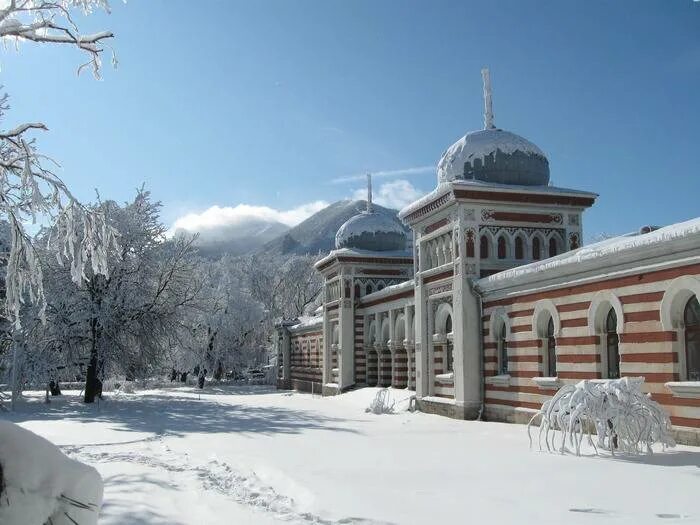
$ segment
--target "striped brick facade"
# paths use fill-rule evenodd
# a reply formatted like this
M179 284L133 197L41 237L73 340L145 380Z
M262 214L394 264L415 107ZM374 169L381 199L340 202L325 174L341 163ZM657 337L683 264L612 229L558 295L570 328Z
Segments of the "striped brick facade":
M669 313L671 325L666 327L662 319L662 310L674 299L670 295L682 293L684 278L695 279L700 275L700 265L694 264L653 271L630 272L623 277L595 280L586 284L551 287L543 292L514 294L506 299L485 302L483 310L484 356L486 414L496 418L517 419L514 409L536 410L561 385L587 379L607 378L606 331L600 320L612 309L618 318L619 368L621 376L641 376L646 378L642 388L665 408L680 433L700 430L700 398L675 396L666 384L684 380L685 372L681 366L684 341L681 325L681 308ZM558 380L555 385L539 385L533 378L545 376L544 366L546 342L542 328L551 315L558 327L556 335L556 373ZM498 356L497 326L505 322L508 335L506 339L509 359L507 384L489 381L488 377L497 376ZM687 295L695 293L689 289Z
M292 334L291 339L291 388L302 391L312 392L311 391L320 393L322 380L322 355L323 335L316 327L315 331Z

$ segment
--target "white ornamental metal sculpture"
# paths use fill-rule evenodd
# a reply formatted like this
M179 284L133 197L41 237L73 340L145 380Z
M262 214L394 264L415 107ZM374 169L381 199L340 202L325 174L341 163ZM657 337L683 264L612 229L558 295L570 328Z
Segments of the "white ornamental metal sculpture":
M617 451L629 454L652 453L652 444L659 443L665 448L676 446L671 431L671 423L668 416L661 406L641 391L640 386L644 381L644 377L625 377L617 380L585 380L573 385L565 385L531 418L527 429L531 448L533 440L529 429L537 417L541 417L538 442L541 451L543 438L548 451L557 450L562 453L575 451L576 455L580 455L581 444L585 436L598 455L599 449L608 450L613 456ZM597 435L597 445L592 439L594 429Z

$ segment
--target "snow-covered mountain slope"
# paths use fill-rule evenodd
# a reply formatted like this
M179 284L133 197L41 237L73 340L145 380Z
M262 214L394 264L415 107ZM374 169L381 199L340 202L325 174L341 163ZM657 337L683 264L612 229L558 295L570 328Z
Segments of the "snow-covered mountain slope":
M208 258L217 258L225 254L236 255L242 255L254 252L261 248L264 244L276 238L288 230L288 226L279 222L253 217L228 225L210 229L205 229L200 232L196 243L201 255Z
M343 200L334 203L305 220L264 245L259 251L265 253L277 255L284 254L307 254L326 253L335 248L335 236L340 226L353 216L366 209L366 200ZM373 203L373 208L375 212L395 217L397 212Z

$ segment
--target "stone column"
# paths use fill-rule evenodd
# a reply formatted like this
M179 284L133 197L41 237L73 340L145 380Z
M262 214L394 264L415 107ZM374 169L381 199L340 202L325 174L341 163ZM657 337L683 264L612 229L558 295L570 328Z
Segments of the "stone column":
M331 324L329 320L329 316L326 305L324 306L323 329L322 361L322 383L324 384L332 382L332 360L331 351L332 337Z
M282 335L281 348L283 357L282 362L283 371L282 378L286 389L291 387L291 339L289 331L286 327L282 327Z
M339 306L339 333L338 364L339 368L338 381L338 385L341 390L346 389L354 384L354 313L353 302L351 298L352 292L352 282L348 276L343 275L341 282L341 293L342 295ZM351 291L346 298L346 290Z

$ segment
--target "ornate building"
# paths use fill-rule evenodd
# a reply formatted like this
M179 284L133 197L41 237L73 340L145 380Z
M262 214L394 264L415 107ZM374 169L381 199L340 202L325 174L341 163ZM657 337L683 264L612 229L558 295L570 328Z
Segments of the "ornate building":
M549 162L540 148L522 137L494 126L488 72L484 69L485 103L484 129L466 134L446 150L437 166L437 188L399 212L399 219L413 231L409 240L402 225L372 212L370 186L367 211L348 220L336 234L336 249L315 265L325 278L324 303L315 316L280 324L277 331L279 386L332 394L364 386L389 386L414 390L420 410L456 417L522 422L565 382L644 375L646 391L669 411L679 442L700 444L700 235L700 219L659 229L647 227L636 234L611 239L582 248L582 213L595 202L597 194L549 185Z

